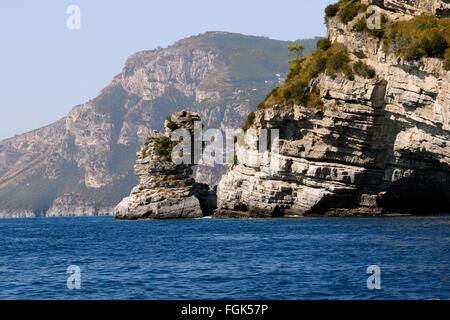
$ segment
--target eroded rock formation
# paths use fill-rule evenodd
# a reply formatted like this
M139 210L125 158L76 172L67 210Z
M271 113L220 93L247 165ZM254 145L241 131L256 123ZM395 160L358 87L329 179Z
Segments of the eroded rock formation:
M367 0L363 0L363 2L377 5L380 7L393 12L400 12L412 15L428 14L432 14L441 17L450 17L450 0L377 0L373 1Z
M279 80L279 76L285 69L288 42L221 32L209 32L204 34L184 39L167 48L139 52L128 58L123 69L97 97L72 109L68 116L48 126L0 142L0 217L61 216L111 214L110 208L115 206L131 189L137 182L133 173L134 154L153 130L162 130L165 118L173 112L188 108L200 114L206 127L230 126L239 127L242 120ZM244 72L237 67L244 62L252 61L252 72ZM208 183L211 175L199 169L197 178Z
M328 40L346 45L352 60L361 59L376 71L375 79L366 79L356 75L353 81L341 76L334 78L324 73L313 79L309 86L318 88L323 104L323 110L299 105L282 105L257 112L253 127L258 133L263 129L280 129L279 154L271 150L263 154L259 153L257 136L247 135L242 161L224 176L218 186L219 215L258 216L302 215L313 214L344 215L373 215L402 212L425 214L450 211L450 72L444 70L442 59L424 58L415 62L408 62L393 54L386 54L382 49L381 40L353 30L356 20L345 25L336 17L328 20ZM390 19L408 19L421 12L430 13L424 3L429 2L431 7L441 1L384 1L384 14Z
M138 155L138 159L135 166L135 173L139 178L139 183L132 191L130 196L124 199L115 209L115 219L165 219L198 218L211 214L216 207L215 193L205 184L196 183L192 176L193 172L191 164L175 164L172 160L171 153L175 143L169 139L173 128L181 128L188 129L193 139L194 122L201 120L198 114L183 111L172 114L170 121L165 122L166 133L163 134L156 132L148 138Z

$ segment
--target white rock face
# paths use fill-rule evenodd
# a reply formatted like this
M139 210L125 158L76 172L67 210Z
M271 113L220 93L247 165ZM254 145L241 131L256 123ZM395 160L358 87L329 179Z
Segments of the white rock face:
M75 199L70 195L65 195L67 196L62 196L56 199L53 204L46 213L46 217L53 217L64 216L68 217L91 216L95 216L99 214L97 212L94 206L88 206L80 199Z
M404 13L411 15L429 14L436 15L440 17L448 17L450 14L450 3L446 0L373 0L375 1L368 0L364 0L361 2L368 3L372 3L386 9Z
M0 142L0 217L7 217L22 211L23 216L34 212L34 216L57 215L101 214L110 211L124 195L128 194L137 181L133 173L134 155L142 143L157 130L163 129L164 119L173 112L186 109L199 113L206 127L241 127L243 119L272 87L264 81L277 79L275 75L266 79L257 74L249 78L251 84L242 86L239 80L232 79L231 64L232 59L251 56L256 45L267 51L267 59L280 69L287 57L286 47L292 43L234 34L211 32L182 40L165 49L144 51L134 54L127 60L123 69L97 97L75 108L64 118L49 126ZM198 170L199 180L211 182L212 175L207 175ZM239 85L241 95L232 95ZM257 92L252 91L255 85L259 88Z
M145 219L180 219L199 218L212 213L216 206L215 194L205 185L197 183L191 177L193 173L192 165L182 164L177 165L173 163L170 148L166 148L167 154L161 154L159 142L170 137L171 129L167 127L169 122L166 120L166 134L155 133L146 141L138 155L135 167L135 173L139 178L139 183L132 191L129 197L123 199L114 210L115 218L128 220ZM183 111L171 114L171 123L176 125L176 127L188 129L193 134L194 122L200 121L198 114Z
M336 18L328 20L328 39L346 44L352 60L361 59L375 69L377 78L369 80L356 76L354 81L338 78L333 79L323 74L313 81L324 100L324 111L300 106L282 106L257 112L254 127L259 133L262 129L280 129L280 153L257 154L257 139L248 138L243 148L245 156L241 158L241 162L223 177L218 186L219 215L256 216L302 215L309 214L348 215L360 214L375 215L391 212L408 212L425 214L450 211L450 72L443 70L443 62L438 59L424 58L418 62L408 63L393 55L387 56L381 49L380 41L363 33L352 32L352 24L345 25ZM404 9L383 12L390 17L408 19L422 10L424 2L412 1L385 1L385 8L394 9L399 5ZM410 3L415 10L405 9L404 3ZM429 1L431 7L440 1ZM411 16L405 16L405 12L411 12Z

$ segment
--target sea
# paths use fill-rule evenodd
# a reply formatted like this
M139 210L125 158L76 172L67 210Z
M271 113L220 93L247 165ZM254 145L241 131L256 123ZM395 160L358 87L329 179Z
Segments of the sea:
M264 300L393 299L450 299L450 215L435 216L364 217L338 218L319 217L255 220L209 219L161 221L116 221L111 217L46 218L25 219L0 219L0 299L101 300L174 300L189 299Z

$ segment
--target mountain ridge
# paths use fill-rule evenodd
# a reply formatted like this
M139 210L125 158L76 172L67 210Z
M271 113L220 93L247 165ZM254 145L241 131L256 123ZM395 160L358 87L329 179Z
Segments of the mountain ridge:
M241 127L242 117L255 108L257 104L282 77L286 68L288 42L230 33L218 33L213 32L184 39L165 49L141 51L129 57L120 73L94 98L73 108L67 116L51 124L0 142L0 217L14 217L72 215L95 215L112 214L112 209L136 183L132 168L140 145L155 130L160 130L166 116L176 111L187 109L198 112L207 127L233 126ZM304 41L311 49L318 39ZM209 180L214 176L206 173L203 178ZM254 63L252 68L244 70L242 66L252 66L249 62ZM187 45L195 37L195 43Z

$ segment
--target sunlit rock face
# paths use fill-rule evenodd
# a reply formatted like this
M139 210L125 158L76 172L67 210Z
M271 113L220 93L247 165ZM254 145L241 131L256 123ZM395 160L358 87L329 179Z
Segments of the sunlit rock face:
M323 74L314 79L324 103L323 110L296 105L274 107L257 112L253 128L258 132L264 129L279 129L279 152L258 153L258 140L250 135L241 147L246 155L241 162L224 176L218 186L219 215L254 216L265 217L287 215L377 215L389 213L410 213L429 214L450 211L450 72L444 71L442 59L424 58L416 62L407 62L394 55L388 55L383 51L379 40L364 33L353 32L352 22L345 26L337 17L328 20L328 39L345 44L352 60L361 59L376 71L376 79L366 79L358 76L352 81L340 77L332 78ZM414 14L429 13L432 8L439 7L443 1L385 1L383 13L391 19L410 19Z
M211 32L184 39L165 49L141 51L128 58L123 69L97 97L76 107L64 118L48 126L0 142L0 217L19 216L56 216L113 214L111 210L138 183L133 171L135 154L148 136L152 135L154 130L162 130L165 118L171 113L185 109L197 112L202 118L205 127L241 127L243 119L264 97L278 81L278 74L284 73L288 56L287 47L291 42L219 32ZM198 180L209 183L217 180L206 168L197 170ZM308 42L314 44L316 39Z
M135 167L135 173L139 178L139 183L133 189L129 197L123 199L114 210L115 218L124 220L149 219L168 219L199 218L211 214L216 207L215 195L207 185L196 183L192 176L193 161L186 164L177 164L173 161L172 150L175 152L174 146L172 146L171 135L173 128L189 130L191 140L193 140L194 123L200 121L199 114L182 111L173 114L170 118L170 126L169 121L165 121L165 134L156 132L148 138L139 152Z
M435 15L439 17L450 17L450 0L371 0L363 0L362 2L369 4L374 4L379 6L387 10L395 12L399 12L411 15L430 14Z

